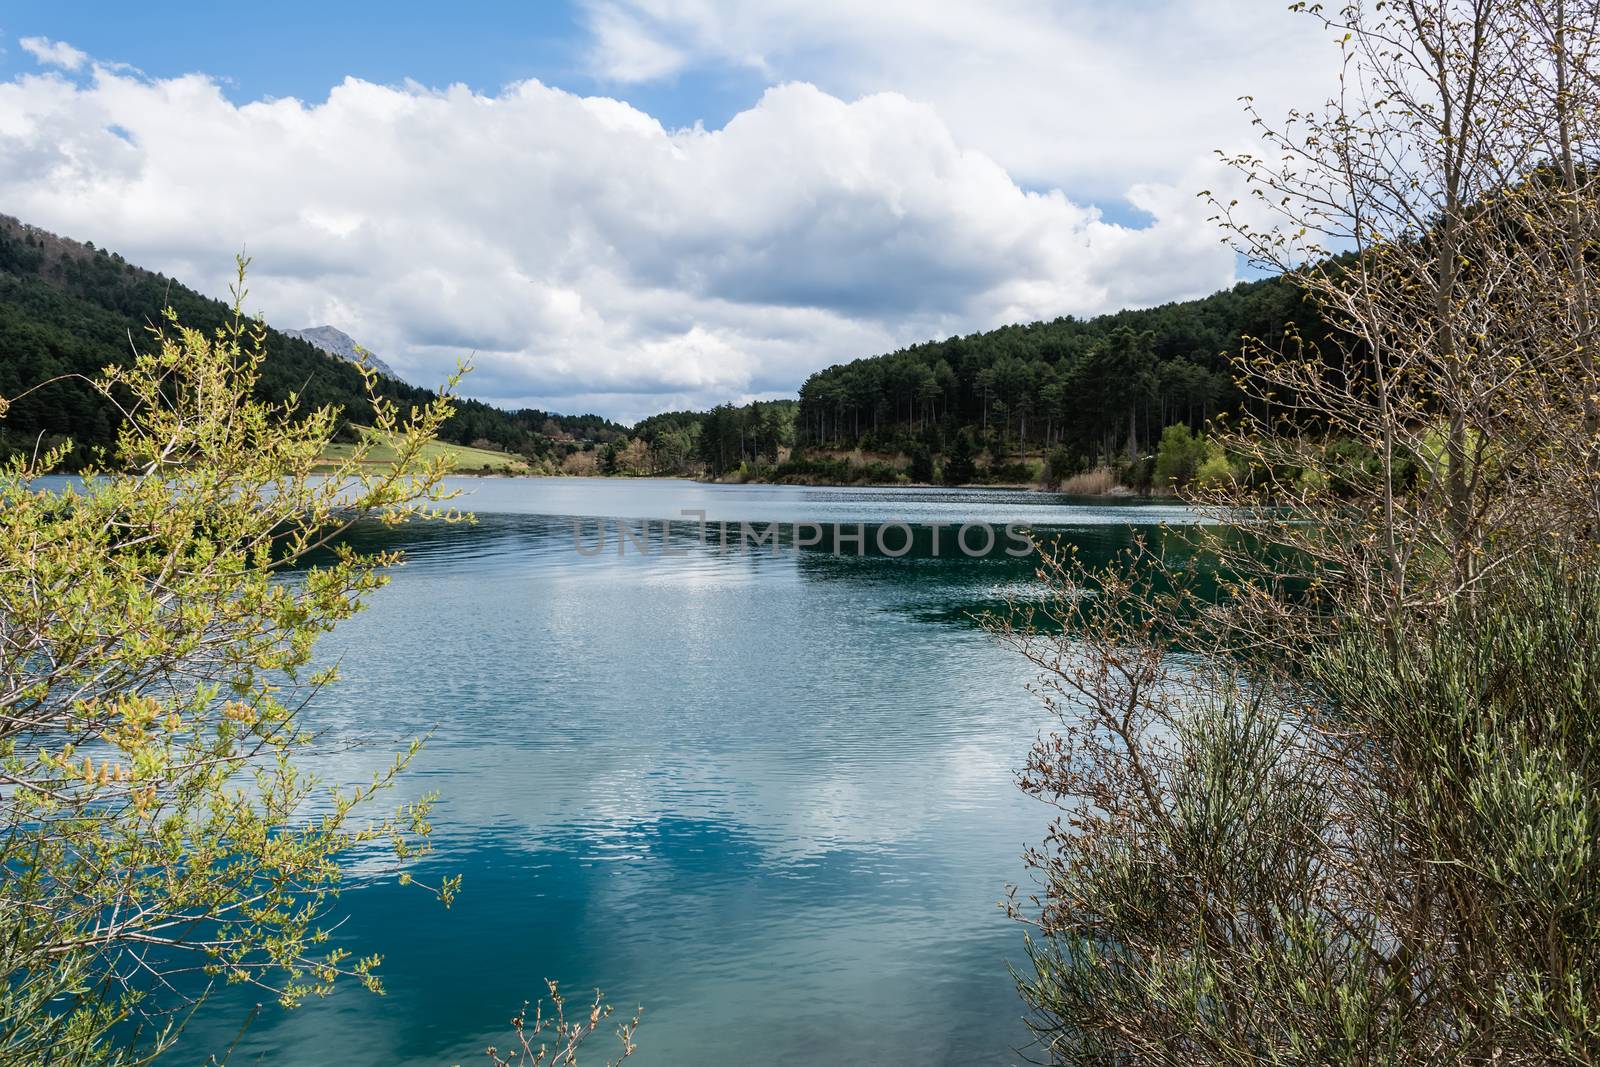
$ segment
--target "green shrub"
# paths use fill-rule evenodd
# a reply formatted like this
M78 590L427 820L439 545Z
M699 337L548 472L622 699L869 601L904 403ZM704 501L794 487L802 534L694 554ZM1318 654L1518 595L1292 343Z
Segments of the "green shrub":
M416 742L371 783L332 794L318 818L305 819L303 803L321 786L294 759L313 738L300 706L338 673L309 668L314 639L357 612L399 556L340 544L338 537L359 519L399 523L439 516L445 460L425 456L453 408L449 390L407 415L374 394L374 374L365 374L376 432L353 444L328 478L314 473L339 424L337 408L298 413L255 399L264 360L265 328L237 314L217 333L183 328L171 312L147 351L106 371L96 387L119 396L129 413L109 462L71 489L54 493L36 480L60 469L60 452L0 464L0 612L6 636L0 703L13 710L0 734L7 793L0 820L0 1020L6 1064L137 1063L172 1040L173 975L213 974L256 986L289 1007L349 980L377 989L377 957L354 958L325 939L345 862L378 863L386 843L398 868L427 848L429 801L403 804L391 819L368 817L374 799L406 765ZM395 457L390 464L370 460L379 438ZM448 901L456 880L434 887Z
M990 465L985 472L986 480L999 483L1025 483L1034 481L1037 475L1037 468L1033 463L1018 461Z
M1208 446L1206 440L1193 434L1187 424L1179 423L1166 428L1161 437L1155 457L1152 477L1154 487L1165 490L1182 489L1194 480L1200 467L1208 458Z
M1051 450L1046 459L1043 472L1045 484L1052 488L1059 487L1064 480L1081 471L1084 465L1081 457L1070 452L1064 447L1058 446Z
M1123 458L1115 468L1118 481L1123 485L1140 492L1149 492L1153 486L1155 466L1155 458L1147 454L1131 460Z
M1213 442L1208 444L1205 458L1194 473L1193 484L1205 487L1213 487L1226 484L1237 475L1222 446Z
M968 484L975 480L977 474L976 467L977 449L969 430L963 430L957 435L949 453L945 458L943 466L943 482L948 485L959 485Z
M1073 811L1032 860L1043 887L1023 990L1050 1063L1588 1063L1600 1056L1600 560L1556 561L1523 557L1441 612L1397 612L1384 627L1350 619L1325 642L1306 648L1291 672L1241 676L1224 662L1173 658L1158 628L1122 610L1138 578L1100 577L1100 597L1082 597L1055 571L1051 606L1065 633L1022 632L1020 641L1062 700L1063 733L1038 744L1022 781L1026 790ZM1020 634L991 619L1004 638Z

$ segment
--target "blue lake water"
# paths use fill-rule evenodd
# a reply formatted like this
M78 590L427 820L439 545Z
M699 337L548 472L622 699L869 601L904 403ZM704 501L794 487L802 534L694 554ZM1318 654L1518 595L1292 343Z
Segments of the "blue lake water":
M405 548L408 560L362 614L323 640L318 655L342 663L344 679L306 712L323 739L309 766L336 782L364 777L414 735L433 733L406 779L405 792L438 791L436 850L418 875L463 874L462 894L452 910L386 877L356 875L340 904L339 943L384 954L384 998L353 988L289 1012L267 1003L241 1040L232 1063L409 1065L483 1062L483 1047L508 1040L507 1018L554 977L578 999L598 985L618 1007L644 1006L636 1065L1022 1063L1030 1042L1007 966L1022 959L1020 930L996 905L1023 872L1019 853L1042 836L1052 810L1019 794L1012 775L1047 719L1024 689L1031 671L975 627L969 615L1032 583L1032 564L995 551L978 560L922 543L900 558L783 548L775 554L690 544L683 556L575 552L572 517L585 517L591 547L598 517L686 521L682 509L705 510L709 521L1029 523L1103 556L1128 543L1129 525L1185 521L1181 508L1004 491L711 486L675 481L461 479L476 526L429 525L362 537ZM180 1059L228 1047L256 998L233 988L213 998L191 1024ZM618 1049L608 1034L587 1045L585 1062L601 1063Z

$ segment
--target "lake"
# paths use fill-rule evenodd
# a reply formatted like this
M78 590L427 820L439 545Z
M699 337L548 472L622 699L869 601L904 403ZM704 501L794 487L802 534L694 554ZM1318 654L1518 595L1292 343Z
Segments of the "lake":
M1022 879L1021 850L1041 838L1053 810L1020 794L1012 776L1047 719L1023 688L1032 672L975 626L969 615L1032 586L1032 563L995 550L976 559L954 549L954 525L936 558L925 523L1029 523L1103 557L1129 542L1129 525L1186 521L1181 507L1136 501L1087 501L1016 491L719 486L667 480L459 479L477 525L362 532L358 540L402 546L408 559L365 611L322 642L318 658L342 663L344 678L306 711L323 742L307 765L334 781L357 780L413 737L433 733L406 779L405 793L438 792L436 851L416 872L425 880L463 874L462 896L448 912L424 892L358 872L342 900L338 943L384 954L384 998L353 987L288 1013L268 1003L240 1041L232 1063L428 1065L483 1062L484 1046L510 1040L507 1019L553 977L579 1002L597 985L620 1010L644 1005L635 1065L1023 1063L1030 1040L1007 966L1022 961L1021 930L997 907L1008 883ZM704 510L709 520L909 524L918 540L903 556L877 553L869 524L864 556L781 544L777 552L702 545L682 509ZM228 1047L257 998L232 988L212 999L190 1026L179 1060ZM672 520L681 555L594 549L600 518ZM584 1062L601 1064L619 1049L608 1033L586 1044Z

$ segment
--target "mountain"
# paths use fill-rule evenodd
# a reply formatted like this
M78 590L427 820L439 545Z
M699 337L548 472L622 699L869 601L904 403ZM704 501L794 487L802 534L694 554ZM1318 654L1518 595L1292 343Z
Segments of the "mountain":
M149 344L148 326L162 321L162 309L170 306L184 325L209 333L229 320L230 307L163 275L137 267L117 253L57 235L0 214L0 396L14 400L0 423L0 456L72 439L76 461L83 462L90 448L112 444L118 424L115 408L77 376L92 378L109 364L127 365L134 347ZM442 442L512 452L536 461L606 443L626 433L623 427L594 415L570 416L533 409L507 411L477 400L458 398L455 413L441 430ZM282 402L293 392L307 407L336 406L351 424L369 425L373 416L358 369L345 358L299 336L268 327L265 343L266 355L257 389L262 399ZM375 391L405 408L427 402L435 393L387 376L378 377ZM55 378L54 385L21 394Z
M349 335L330 325L299 329L284 329L280 331L286 336L303 340L328 353L351 362L360 362L364 353L365 361L381 374L398 379L392 369L371 351L360 345Z
M1165 427L1182 422L1194 428L1241 403L1226 360L1245 336L1278 337L1291 322L1312 343L1325 330L1299 291L1280 278L1241 284L1201 299L1083 319L1061 318L929 342L817 371L790 401L661 414L628 428L594 415L565 415L532 409L509 411L464 398L441 432L442 442L519 453L540 469L560 468L574 453L608 452L601 469L722 473L743 463L772 460L784 449L911 455L981 451L1011 481L1011 467L1057 449L1077 468L1150 453ZM71 241L0 214L0 397L17 398L0 424L0 456L69 438L81 446L109 445L115 435L115 409L81 381L65 380L22 397L24 389L64 375L95 376L106 364L124 362L169 305L184 324L209 332L227 320L228 306L91 244ZM369 425L372 413L353 360L357 343L328 325L302 330L268 330L259 393L278 402L294 392L309 406L335 405L351 424ZM434 394L399 380L380 362L376 390L405 407L424 402Z

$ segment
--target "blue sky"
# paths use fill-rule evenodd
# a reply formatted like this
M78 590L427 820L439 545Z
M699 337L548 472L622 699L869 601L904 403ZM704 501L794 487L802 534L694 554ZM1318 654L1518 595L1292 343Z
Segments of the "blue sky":
M994 0L983 5L915 0L574 0L570 3L73 4L10 0L0 16L0 209L219 292L234 249L256 255L253 295L277 325L334 324L355 335L415 382L435 381L460 353L476 353L468 391L494 401L634 417L665 408L788 394L815 368L934 336L1201 295L1234 280L1238 267L1193 194L1222 182L1212 150L1250 143L1235 97L1249 91L1270 108L1305 102L1327 84L1333 54L1308 21L1251 0L1114 5L1076 0Z
M228 97L239 103L271 95L318 100L348 75L388 85L409 78L436 87L461 82L483 93L532 77L584 95L609 95L623 99L675 127L701 122L716 128L758 99L766 83L758 73L721 62L645 84L598 77L582 57L591 40L582 7L554 0L513 3L340 0L275 0L271 4L185 3L157 0L137 4L51 0L7 0L0 26L11 41L0 61L0 76L8 78L36 68L31 57L14 44L19 37L40 36L69 43L93 56L130 62L155 78L202 71L218 76Z

